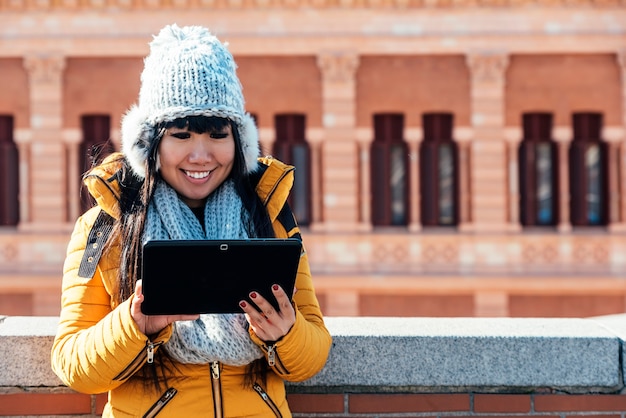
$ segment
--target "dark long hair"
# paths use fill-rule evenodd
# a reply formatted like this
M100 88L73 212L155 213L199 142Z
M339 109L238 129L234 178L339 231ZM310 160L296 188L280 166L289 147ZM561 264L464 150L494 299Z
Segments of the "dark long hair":
M121 188L120 201L120 217L114 226L111 240L121 245L120 266L118 276L117 303L127 300L134 292L135 285L141 274L142 240L143 231L146 223L148 205L153 195L157 182L160 177L157 168L158 146L166 130L172 127L185 128L194 133L202 133L223 132L225 126L230 124L235 141L235 157L230 177L234 182L235 188L242 201L243 210L248 211L250 222L245 226L249 237L275 237L274 232L267 212L256 192L251 175L247 171L239 133L236 124L230 120L216 117L190 116L162 124L157 127L154 139L150 142L148 158L145 164L145 179L141 179L133 173L126 159L122 160L121 168L116 175ZM159 350L152 367L145 367L140 375L155 383L157 389L164 380L169 366L174 366L163 350ZM256 378L264 379L267 368L264 362L256 361L248 366L246 385L252 384Z

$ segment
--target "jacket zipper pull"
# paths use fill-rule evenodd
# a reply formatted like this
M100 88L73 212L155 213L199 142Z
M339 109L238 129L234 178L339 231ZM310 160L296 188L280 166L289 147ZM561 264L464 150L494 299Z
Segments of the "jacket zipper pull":
M276 353L275 352L275 345L269 345L271 346L267 346L268 360L269 367L270 366L274 366L275 364Z
M150 342L149 342L147 346L147 363L151 364L154 360L154 343Z
M259 384L255 383L253 386L254 390L261 396L263 400L267 401L269 398L269 397Z
M220 378L220 373L219 362L217 361L215 361L211 363L211 371L213 379L217 380L218 379Z

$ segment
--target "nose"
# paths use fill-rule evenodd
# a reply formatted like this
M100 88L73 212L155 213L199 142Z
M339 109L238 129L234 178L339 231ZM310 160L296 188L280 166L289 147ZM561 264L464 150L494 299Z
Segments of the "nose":
M211 161L213 156L212 149L210 141L203 137L203 136L208 134L193 134L192 139L190 142L191 146L188 156L188 160L193 163L198 164L202 164Z

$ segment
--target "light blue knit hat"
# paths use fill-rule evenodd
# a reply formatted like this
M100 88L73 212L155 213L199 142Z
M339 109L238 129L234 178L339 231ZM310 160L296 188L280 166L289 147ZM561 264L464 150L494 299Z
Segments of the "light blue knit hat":
M197 26L179 27L175 24L164 27L150 44L150 53L144 61L144 69L141 75L141 85L138 103L132 106L122 119L122 150L135 173L141 178L145 178L145 163L147 159L151 142L155 137L157 124L189 116L216 116L231 119L236 123L244 156L246 172L251 172L256 169L259 152L258 132L253 119L245 110L241 84L236 74L236 65L232 55L224 45L204 27Z

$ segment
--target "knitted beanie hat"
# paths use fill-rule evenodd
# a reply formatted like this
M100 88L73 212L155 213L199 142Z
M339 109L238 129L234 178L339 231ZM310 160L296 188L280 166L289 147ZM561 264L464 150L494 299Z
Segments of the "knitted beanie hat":
M132 106L123 117L121 130L122 150L136 175L145 179L145 163L149 156L149 149L157 134L156 129L158 124L189 116L214 116L228 118L236 123L244 156L246 173L256 170L259 152L258 133L253 118L244 111L244 101L241 84L236 74L236 65L233 57L226 47L208 29L198 26L179 27L174 24L163 28L150 44L150 53L144 61L144 69L141 75L141 85L138 103Z

